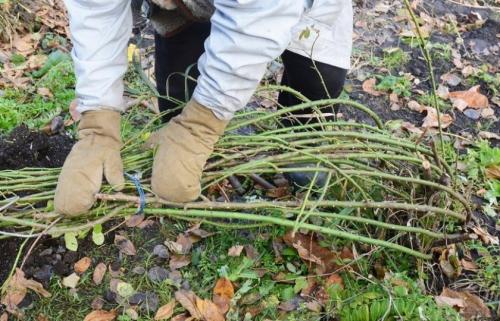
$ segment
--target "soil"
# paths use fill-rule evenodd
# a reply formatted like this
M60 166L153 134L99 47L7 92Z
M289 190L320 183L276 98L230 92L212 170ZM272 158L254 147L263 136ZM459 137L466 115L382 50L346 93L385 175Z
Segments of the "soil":
M68 136L60 134L50 136L41 132L31 131L26 125L21 125L13 130L6 138L0 138L0 170L11 169L18 169L28 167L61 167L74 142L73 139Z
M0 137L0 170L13 169L18 169L28 167L61 167L73 144L74 140L68 136L63 134L54 135L50 136L42 132L32 131L25 125L21 125L13 130L7 137ZM18 239L8 239L6 240L0 240L0 284L3 284L11 269L17 252L19 249L22 240Z

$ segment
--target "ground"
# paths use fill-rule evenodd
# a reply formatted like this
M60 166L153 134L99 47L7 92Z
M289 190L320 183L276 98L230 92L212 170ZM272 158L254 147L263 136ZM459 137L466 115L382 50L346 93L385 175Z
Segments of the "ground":
M431 251L432 259L425 262L389 249L301 231L293 236L287 228L267 225L241 229L239 220L221 220L218 226L205 221L201 225L158 215L113 220L94 228L73 236L78 249L69 234L57 237L42 236L32 249L33 239L25 243L19 238L0 239L0 285L14 272L13 264L22 269L24 276L16 272L14 278L38 281L52 295L46 298L40 289L28 292L17 305L26 320L84 320L154 320L161 306L165 315L174 314L177 321L202 313L202 320L221 320L209 313L213 305L227 313L225 320L473 320L495 320L499 317L500 281L498 213L500 150L499 100L500 81L498 70L500 15L493 1L433 1L412 1L433 65L444 134L443 151L436 147L453 169L456 178L465 187L461 191L474 207L474 225L459 227L450 222L449 228L469 232L467 238L436 244ZM75 118L69 105L74 97L74 76L67 52L70 47L66 34L64 16L54 14L41 6L40 21L0 48L0 171L16 170L28 167L59 168L75 140ZM415 36L416 31L402 1L373 1L355 1L355 26L353 64L341 98L363 104L376 113L395 138L412 140L417 145L438 141L438 125L434 107L429 67ZM151 74L151 33L145 30L142 41L133 40L140 49L142 73L133 68L126 74L127 94L133 100L122 130L125 137L133 137L154 115L146 78ZM258 197L302 199L305 195L277 182L284 176L276 175L271 180L278 188L268 192L255 182ZM240 195L225 181L207 195L219 201L257 201ZM345 103L338 112L337 119L375 125L374 120ZM274 93L265 97L254 96L249 108L267 112L275 107ZM271 67L262 85L274 84L282 70L278 61ZM372 230L379 240L398 236L382 230ZM14 319L4 304L0 309L0 321ZM45 200L32 204L41 211L52 206ZM15 230L0 220L0 231L11 232ZM414 246L418 240L403 238L401 244ZM12 289L7 281L2 288L2 297ZM480 87L461 96L456 96L475 87ZM4 214L4 203L0 203L0 214ZM353 226L341 225L342 229L351 230Z

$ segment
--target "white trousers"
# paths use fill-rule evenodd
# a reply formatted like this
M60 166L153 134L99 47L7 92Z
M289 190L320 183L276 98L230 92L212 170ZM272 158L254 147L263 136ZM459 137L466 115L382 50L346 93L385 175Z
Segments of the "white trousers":
M352 45L352 25L353 17L351 0L214 0L215 12L211 19L211 33L205 44L205 52L198 62L200 74L193 98L203 105L211 109L218 118L230 119L234 113L245 106L264 75L267 64L278 57L286 49L324 63L347 69L350 67L350 57ZM72 52L77 80L76 91L79 112L104 109L123 111L123 76L127 68L127 57L126 50L132 27L130 0L65 0L69 14L71 34L74 46Z

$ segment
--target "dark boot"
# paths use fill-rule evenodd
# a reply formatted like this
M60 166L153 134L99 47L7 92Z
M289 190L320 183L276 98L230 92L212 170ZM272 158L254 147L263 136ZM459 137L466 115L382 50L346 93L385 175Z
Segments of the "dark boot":
M311 100L318 100L338 97L342 91L346 76L347 70L320 62L313 63L311 59L286 50L281 56L285 67L282 84L291 88L299 92ZM281 121L284 126L289 127L297 125L317 122L318 118L303 116L313 114L313 109L304 109L293 113ZM316 173L312 171L310 172L294 172L286 173L285 176L295 187L302 188L306 188L310 185ZM284 107L294 106L303 102L293 95L287 92L281 92L278 101ZM322 188L326 183L327 174L324 172L319 172L316 178L314 185L316 189ZM286 166L290 168L315 167L316 164L309 163L292 165ZM327 109L323 108L323 112L335 115L336 108ZM334 120L335 116L326 116L326 120Z
M210 23L194 23L186 27L181 31L170 37L165 37L155 33L155 74L158 93L166 98L159 98L159 108L161 112L167 111L179 106L179 102L187 102L191 97L196 85L195 79L199 76L199 72L196 63L204 51L204 42L210 33ZM162 119L165 122L178 115L181 110L174 112L166 113ZM188 75L194 80L187 79L185 74L189 71Z

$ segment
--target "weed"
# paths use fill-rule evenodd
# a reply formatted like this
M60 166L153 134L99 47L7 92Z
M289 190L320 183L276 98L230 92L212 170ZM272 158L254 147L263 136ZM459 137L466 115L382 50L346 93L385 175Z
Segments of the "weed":
M435 43L427 42L427 47L430 53L433 60L442 60L447 62L451 61L452 57L452 48L450 44L446 43Z
M384 52L382 61L382 65L390 70L401 68L408 62L410 57L408 53L399 48L391 48L384 50Z
M434 103L434 98L431 94L427 93L420 95L417 97L417 101L421 104L425 106L432 106ZM436 97L440 110L444 111L452 109L452 105L447 101L439 97Z
M384 77L378 76L376 77L380 79L380 83L376 85L376 90L387 91L397 94L399 96L407 97L411 96L411 91L412 85L410 79L405 76L397 76L389 75Z

